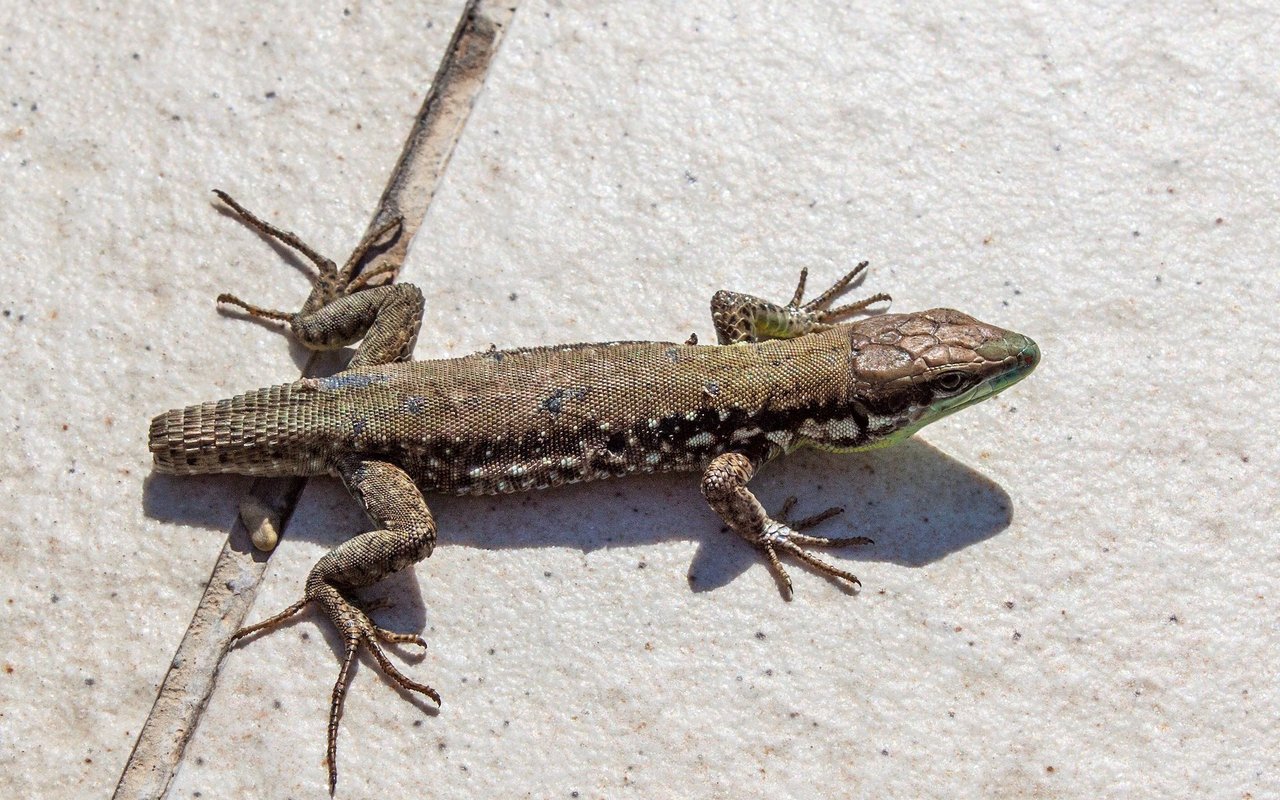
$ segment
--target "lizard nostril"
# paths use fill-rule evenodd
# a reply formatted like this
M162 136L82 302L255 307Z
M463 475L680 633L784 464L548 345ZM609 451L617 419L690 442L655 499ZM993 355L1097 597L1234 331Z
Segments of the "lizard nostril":
M1020 353L1020 361L1029 368L1034 368L1040 362L1040 351L1037 345L1033 340L1026 338L1026 344Z
M1040 362L1040 351L1037 344L1031 338L1018 334L1013 334L1005 340L1011 348L1017 348L1016 362L1019 368L1024 368L1029 372Z

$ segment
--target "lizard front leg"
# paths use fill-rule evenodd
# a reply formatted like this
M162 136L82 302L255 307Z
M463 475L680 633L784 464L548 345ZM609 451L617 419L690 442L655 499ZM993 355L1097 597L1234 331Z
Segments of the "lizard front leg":
M712 317L720 345L775 339L787 339L829 329L833 323L864 309L873 303L892 299L889 295L881 293L835 308L828 308L832 301L844 293L852 282L866 270L868 263L864 261L815 299L801 305L808 272L807 268L802 269L796 289L790 302L784 306L754 296L726 291L716 292L711 301Z
M431 555L436 539L436 526L418 488L402 469L386 462L348 458L335 466L348 489L362 505L378 529L357 535L330 551L315 564L307 581L303 599L266 621L240 629L233 637L233 641L277 625L312 603L318 604L344 639L345 653L332 693L327 738L329 787L332 794L337 780L336 754L338 725L350 667L360 648L367 648L385 674L403 689L420 693L440 704L440 696L433 688L404 676L389 660L378 642L408 643L426 646L421 636L390 631L377 626L351 598L351 590L371 585L388 575Z
M836 547L869 544L873 541L865 537L834 538L810 536L800 532L842 512L841 508L835 507L798 521L788 521L787 514L796 502L794 497L788 499L777 519L771 518L747 486L757 467L757 463L743 453L727 452L714 458L703 473L701 490L708 503L731 529L763 551L786 599L792 597L792 582L778 555L779 551L788 553L819 573L857 588L862 585L856 576L812 555L805 547Z
M215 189L215 194L255 230L298 251L315 265L317 272L310 295L299 312L293 313L263 308L246 302L231 294L221 294L217 299L220 304L238 307L254 317L288 322L297 341L314 350L337 349L364 338L347 368L364 367L408 359L412 352L422 318L423 298L420 290L408 283L368 287L370 279L397 271L399 264L388 264L357 276L355 272L371 248L403 223L401 217L392 218L363 238L342 268L315 251L294 234L261 220L224 192Z

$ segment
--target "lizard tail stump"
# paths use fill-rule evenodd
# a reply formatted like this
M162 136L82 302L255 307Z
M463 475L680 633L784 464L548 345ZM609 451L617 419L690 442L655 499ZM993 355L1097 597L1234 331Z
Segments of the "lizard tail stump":
M156 471L167 474L184 475L227 473L257 476L311 475L328 473L327 466L318 458L299 460L298 453L307 451L305 444L315 436L314 427L319 420L313 419L304 392L298 392L298 384L285 384L255 390L227 399L167 411L150 421L149 444Z

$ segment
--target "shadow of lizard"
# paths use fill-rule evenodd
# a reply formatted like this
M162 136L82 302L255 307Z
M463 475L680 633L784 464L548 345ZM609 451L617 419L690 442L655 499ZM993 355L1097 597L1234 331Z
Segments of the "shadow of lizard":
M838 561L883 562L917 569L997 534L1012 522L1012 499L996 482L916 437L896 447L849 455L804 450L763 470L754 483L767 506L780 506L790 487L800 489L800 511L839 503L846 512L827 523L835 536L867 535L875 544L836 552ZM440 548L459 546L480 550L567 548L588 552L685 540L698 544L687 573L692 592L707 592L727 585L753 567L766 574L753 548L722 525L700 495L696 480L686 473L633 476L627 480L569 485L551 491L487 497L431 496L430 503L440 525ZM371 526L338 480L311 480L284 532L285 539L313 542L325 551ZM226 511L192 499L192 482L166 475L150 475L144 484L144 510L153 519L221 530L227 527ZM386 599L391 607L380 614L393 626L413 630L427 627L425 604L416 570L404 570L386 577L366 596ZM218 476L209 491L236 494L233 484L243 483L239 495L248 487L248 478ZM546 577L536 558L529 559L530 581ZM321 625L334 650L342 651L338 635ZM771 603L775 599L773 582L761 588ZM814 585L805 591L830 590Z

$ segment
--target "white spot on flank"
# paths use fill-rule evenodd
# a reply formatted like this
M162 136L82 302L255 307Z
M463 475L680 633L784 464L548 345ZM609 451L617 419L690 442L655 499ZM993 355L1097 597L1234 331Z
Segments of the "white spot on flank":
M656 464L660 461L660 457L658 453L649 453L645 458L645 462L649 464Z
M753 426L749 427L736 429L733 433L731 438L735 441L739 441L749 439L761 433L763 429Z
M854 419L849 417L830 420L827 424L830 434L833 439L847 441L855 439L859 434L859 429Z
M691 447L702 447L709 446L714 440L713 435L709 432L704 431L693 436L687 439L686 444Z
M507 469L510 476L517 477L524 475L527 469L520 465L513 465Z
M890 434L906 421L891 416L875 415L870 415L868 422L868 433L870 438L876 438Z
M483 469L480 467L475 467L470 470L468 474L470 478L478 478L482 477L483 473Z

